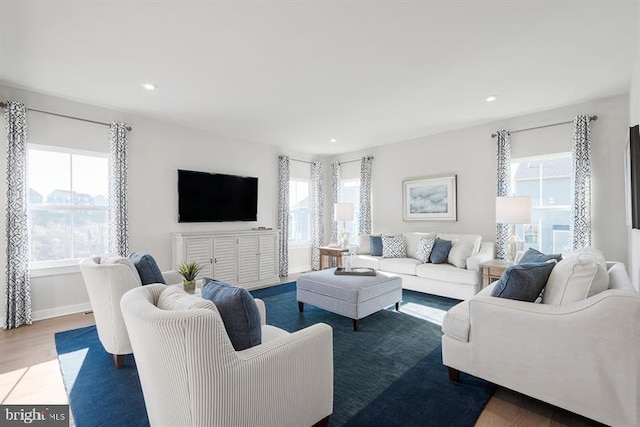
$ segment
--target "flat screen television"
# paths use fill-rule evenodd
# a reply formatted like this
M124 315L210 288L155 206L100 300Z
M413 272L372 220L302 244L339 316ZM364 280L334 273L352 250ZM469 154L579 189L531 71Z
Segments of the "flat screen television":
M638 125L630 127L629 141L630 147L630 166L631 200L631 210L632 228L636 229L640 229L640 129Z
M204 222L257 221L258 178L184 170L178 169L178 207L179 223Z

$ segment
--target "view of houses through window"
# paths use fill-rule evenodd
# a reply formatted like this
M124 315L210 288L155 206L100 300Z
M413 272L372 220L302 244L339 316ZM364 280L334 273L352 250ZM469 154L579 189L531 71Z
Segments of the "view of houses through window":
M343 224L342 223L338 224L338 230L346 229L349 233L349 245L358 245L359 216L360 202L360 181L359 177L354 179L342 179L340 182L340 189L339 191L341 203L350 203L354 205L354 217L353 221L348 221Z
M93 254L99 254L107 251L108 228L108 157L106 153L95 153L55 147L29 145L27 165L28 173L28 212L30 224L31 256L31 263L78 259Z
M562 153L548 156L512 159L511 164L512 190L514 196L532 196L532 223L525 225L516 225L517 233L524 241L525 250L530 247L545 253L561 253L571 249L570 225L571 181L571 153Z
M288 239L289 243L308 243L311 241L310 230L310 213L309 209L310 205L310 180L291 178L289 184L289 228Z

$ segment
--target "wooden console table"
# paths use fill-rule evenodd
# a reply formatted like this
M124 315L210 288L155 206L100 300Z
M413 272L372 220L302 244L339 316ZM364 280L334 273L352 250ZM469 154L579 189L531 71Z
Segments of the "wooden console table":
M332 257L336 259L336 267L342 267L342 255L350 250L348 248L336 247L330 247L327 246L323 247L319 247L320 261L320 270L322 270L329 267L329 257Z
M504 271L508 267L513 264L505 260L495 259L479 264L482 270L483 284L483 288L489 285L494 281L499 279Z

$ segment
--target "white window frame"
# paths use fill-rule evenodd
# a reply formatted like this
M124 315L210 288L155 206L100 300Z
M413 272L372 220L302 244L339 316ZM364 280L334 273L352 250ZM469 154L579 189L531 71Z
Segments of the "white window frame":
M57 274L67 274L79 271L78 264L82 258L73 258L71 259L42 261L30 262L30 269L33 277L45 276ZM109 159L109 153L86 150L64 147L29 143L27 146L27 153L31 150L36 150L63 153L73 155L80 155L104 158ZM55 210L78 211L84 211L91 210L108 212L109 205L103 206L71 205L56 205L50 204L44 205L32 205L27 201L27 212L30 217L32 210ZM27 180L29 175L29 166L27 163ZM70 170L73 177L73 164L71 164ZM70 242L73 246L73 237ZM27 181L27 189L29 187Z

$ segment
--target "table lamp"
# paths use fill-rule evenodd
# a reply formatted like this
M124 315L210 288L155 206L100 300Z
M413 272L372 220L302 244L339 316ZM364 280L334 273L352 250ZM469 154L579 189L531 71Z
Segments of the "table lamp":
M532 204L530 196L512 196L500 197L496 197L496 223L501 224L512 224L511 234L507 239L505 243L507 256L508 261L514 263L518 251L524 250L524 244L523 240L519 238L516 232L516 224L529 224L531 221L531 214Z
M342 247L347 248L349 244L349 239L350 233L347 231L345 223L348 221L353 221L354 215L354 205L350 203L335 203L334 206L334 217L336 222L343 221L343 229L340 235L341 235L342 242L341 243Z

